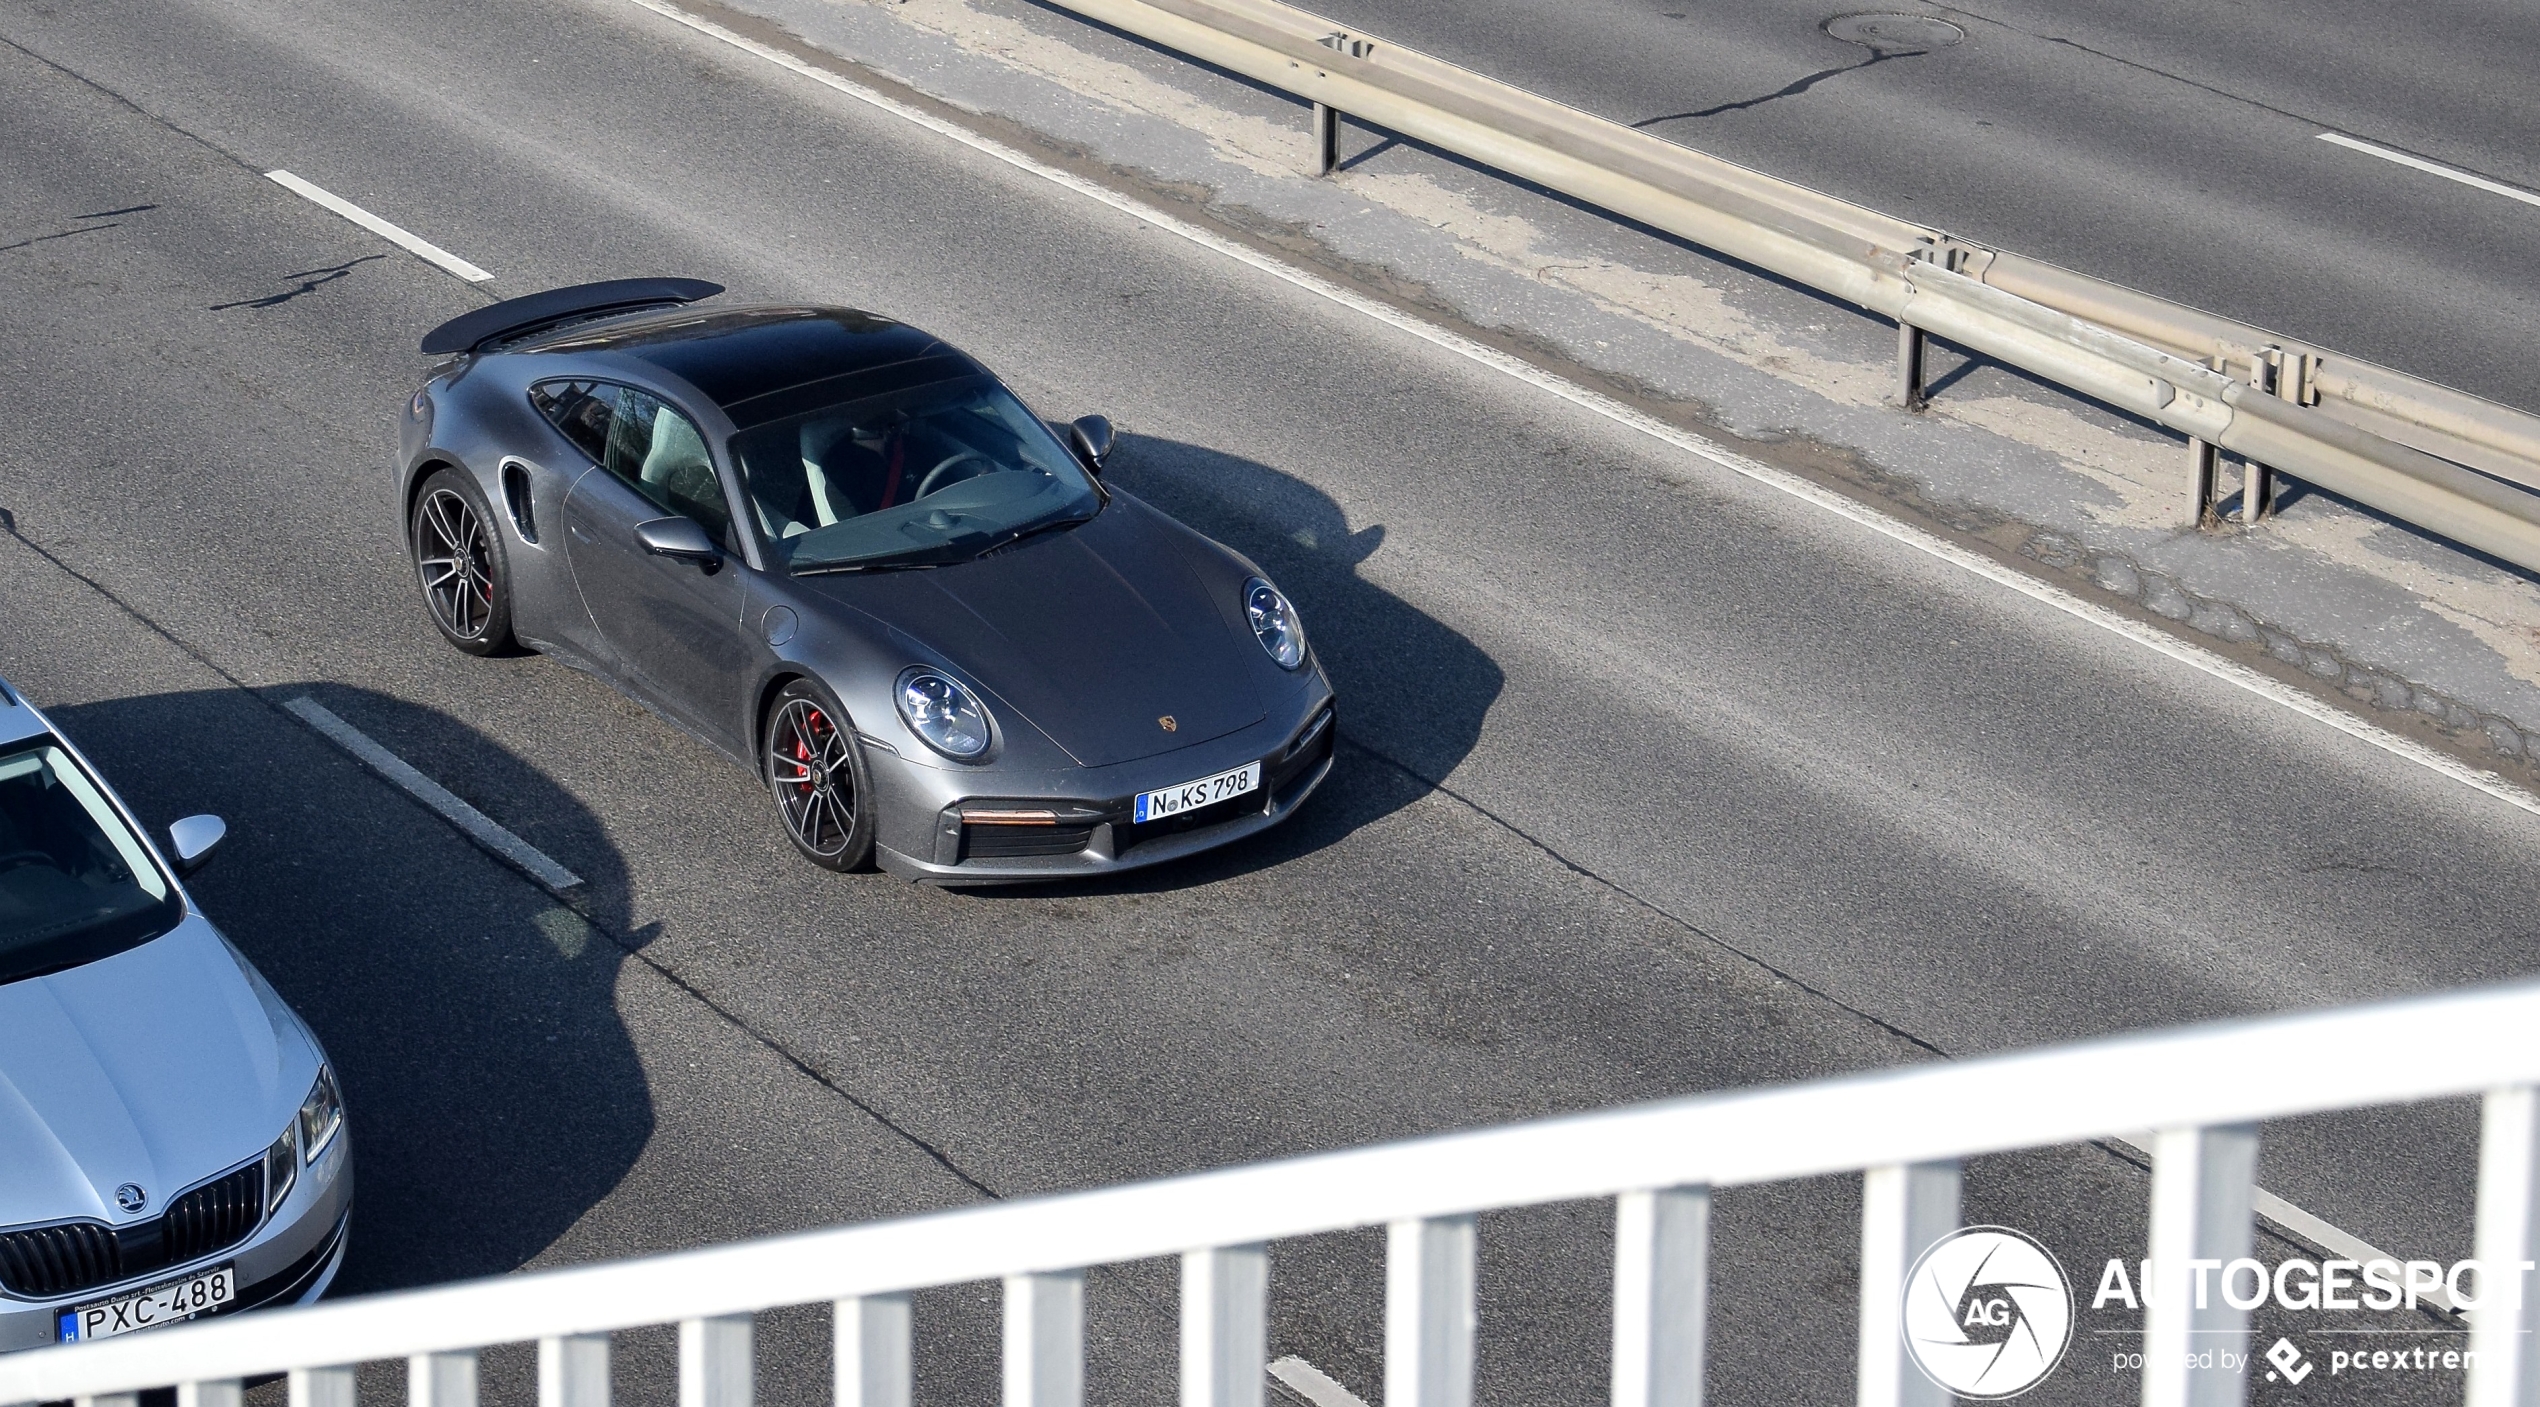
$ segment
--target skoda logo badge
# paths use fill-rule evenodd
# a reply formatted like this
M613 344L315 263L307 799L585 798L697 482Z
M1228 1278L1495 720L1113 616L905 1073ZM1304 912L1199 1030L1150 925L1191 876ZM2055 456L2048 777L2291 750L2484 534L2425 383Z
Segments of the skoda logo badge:
M1178 730L1178 720L1172 715L1168 714L1159 717L1157 721L1160 728L1164 731L1170 733Z
M138 1213L146 1207L148 1199L145 1190L137 1184L128 1182L116 1187L113 1195L116 1203L125 1213Z

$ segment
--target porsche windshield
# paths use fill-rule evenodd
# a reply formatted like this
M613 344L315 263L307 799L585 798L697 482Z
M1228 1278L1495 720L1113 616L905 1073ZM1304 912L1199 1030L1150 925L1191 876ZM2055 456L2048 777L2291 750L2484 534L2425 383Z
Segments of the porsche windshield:
M788 417L738 433L732 441L758 525L775 564L798 574L960 562L1031 533L1086 521L1100 508L1100 494L1068 450L999 383L981 375L946 381Z
M0 983L83 963L133 946L172 928L182 914L176 892L97 785L57 743L42 737L29 744L0 751Z

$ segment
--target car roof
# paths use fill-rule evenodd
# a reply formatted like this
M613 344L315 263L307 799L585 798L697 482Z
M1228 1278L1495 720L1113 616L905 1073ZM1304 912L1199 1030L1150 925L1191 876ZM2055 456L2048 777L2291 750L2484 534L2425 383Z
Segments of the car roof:
M5 679L0 679L0 744L13 743L48 731L45 720L10 687Z
M580 326L552 339L536 339L513 350L525 354L614 352L638 359L687 382L728 412L736 406L814 383L836 381L887 367L941 360L940 376L976 371L976 364L930 334L878 315L843 307L771 306L720 310L688 308Z

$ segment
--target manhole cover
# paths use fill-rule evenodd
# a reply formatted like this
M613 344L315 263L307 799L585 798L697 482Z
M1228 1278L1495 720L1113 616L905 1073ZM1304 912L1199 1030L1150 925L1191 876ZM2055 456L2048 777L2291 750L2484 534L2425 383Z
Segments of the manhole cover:
M1837 16L1824 23L1824 31L1833 38L1883 51L1938 49L1955 45L1964 38L1964 31L1954 24L1928 16L1898 13L1862 13Z

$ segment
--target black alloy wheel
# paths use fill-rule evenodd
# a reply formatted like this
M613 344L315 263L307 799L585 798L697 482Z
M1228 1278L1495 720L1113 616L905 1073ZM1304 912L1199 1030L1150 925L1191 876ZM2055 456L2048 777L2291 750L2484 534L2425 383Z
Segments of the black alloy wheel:
M431 474L417 497L410 534L417 576L429 613L442 636L458 649L476 655L495 655L513 647L505 552L481 492L467 474L447 467Z
M827 869L845 872L870 868L874 829L867 770L850 721L818 687L805 680L790 682L773 701L764 731L767 778L791 842L804 857Z

